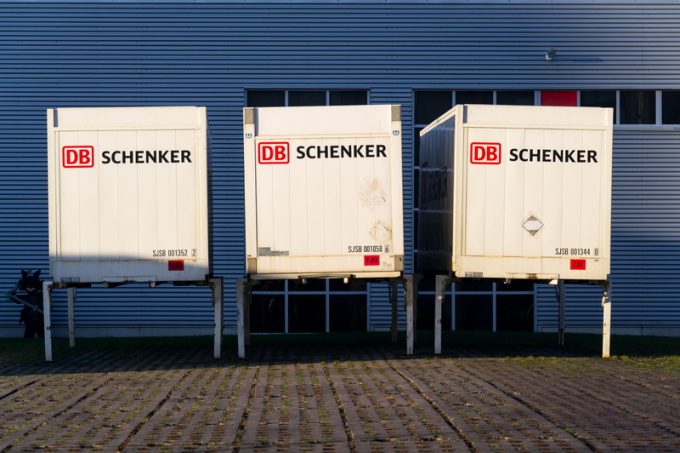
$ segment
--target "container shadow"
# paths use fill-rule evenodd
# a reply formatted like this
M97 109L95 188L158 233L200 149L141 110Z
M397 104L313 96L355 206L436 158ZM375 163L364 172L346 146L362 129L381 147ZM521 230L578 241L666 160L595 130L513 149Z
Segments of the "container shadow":
M484 359L526 357L561 358L588 357L597 359L600 355L600 339L599 335L567 334L565 347L557 346L557 334L466 332L445 332L442 339L443 353L440 357L433 354L433 332L417 331L414 355L406 356L405 336L401 332L397 343L391 343L389 333L354 333L275 335L253 335L245 360L239 360L236 354L236 337L226 336L223 345L223 359L212 359L212 337L115 338L77 339L76 349L69 349L67 339L57 338L54 343L54 363L44 363L42 341L37 339L0 339L0 376L12 376L69 373L94 373L211 368L225 366L231 367L281 363L315 363L339 361L414 360L425 358L457 359L477 358ZM614 336L613 341L613 355L645 358L670 357L677 359L680 354L680 337L636 337Z

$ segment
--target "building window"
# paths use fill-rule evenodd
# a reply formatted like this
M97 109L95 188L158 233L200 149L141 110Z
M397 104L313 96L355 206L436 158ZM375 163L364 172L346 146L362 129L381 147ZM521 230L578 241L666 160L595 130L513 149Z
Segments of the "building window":
M299 280L277 281L267 282L255 287L250 308L251 332L264 333L354 331L366 331L368 323L368 287L365 281L350 281L347 285L340 280L320 280L310 279L304 284ZM364 90L248 90L246 98L247 107L309 106L326 105L366 105L368 101L368 91Z
M655 91L647 90L622 90L620 93L620 124L655 124L656 98Z
M498 91L496 94L496 104L503 105L535 105L535 95L534 91Z
M580 91L580 105L588 107L609 107L614 109L614 120L616 117L616 110L617 98L615 90L609 90L605 91L601 90Z
M329 96L329 105L364 105L368 104L368 91L330 91Z
M247 94L247 106L254 107L277 107L286 105L286 95L285 91L249 91Z
M570 90L568 91L560 90L562 91L541 91L541 97L540 104L543 106L577 106L577 102L578 98L577 91Z
M662 91L662 124L680 124L680 91Z
M288 91L288 106L322 106L327 105L326 91Z
M455 104L494 104L494 91L456 91L455 96Z
M364 90L248 90L246 98L246 106L251 107L271 107L294 106L313 106L336 105L368 105L368 91Z
M451 108L453 104L451 91L416 91L415 96L415 111L414 120L416 124L426 125L433 121Z

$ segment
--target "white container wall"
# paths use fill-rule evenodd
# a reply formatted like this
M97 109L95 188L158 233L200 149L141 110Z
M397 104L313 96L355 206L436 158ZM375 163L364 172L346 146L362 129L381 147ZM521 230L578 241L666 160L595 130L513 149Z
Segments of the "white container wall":
M244 109L244 133L246 243L247 273L254 279L321 277L344 277L371 278L400 276L403 268L403 224L400 107L390 105L369 105L365 106L250 108Z
M612 162L612 109L598 108L458 105L421 131L420 166L421 170L417 267L423 272L451 273L460 278L607 280L610 269L611 184Z
M63 108L47 110L49 195L50 271L55 283L195 281L205 280L209 271L206 122L206 110L202 107L128 107L122 108Z

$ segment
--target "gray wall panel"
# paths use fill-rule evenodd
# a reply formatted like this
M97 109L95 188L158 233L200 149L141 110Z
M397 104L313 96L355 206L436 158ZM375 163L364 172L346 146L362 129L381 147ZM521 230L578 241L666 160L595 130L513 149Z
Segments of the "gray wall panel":
M245 90L255 88L354 88L371 90L371 103L403 103L405 166L412 164L412 89L460 89L635 88L680 89L680 5L677 1L657 2L467 2L309 3L219 2L32 2L0 3L0 289L13 286L21 268L47 268L47 213L45 109L50 107L138 105L207 105L210 120L215 273L225 275L226 327L235 326L234 282L243 272L243 218L241 152L241 113ZM678 172L677 151L680 138L678 131L617 131L615 148L614 241L615 324L670 324L680 327L678 272ZM176 289L139 290L135 288L81 291L77 313L79 326L211 325L210 300L205 289ZM598 325L599 300L584 295L576 297L568 316L575 324ZM376 290L371 322L383 325L388 314L384 289ZM19 307L0 303L0 330L16 326ZM549 326L552 318L549 298L541 297L539 324ZM56 294L56 326L64 326L64 295ZM405 170L405 207L411 203L410 172ZM407 245L412 233L411 210L405 209ZM548 47L557 49L557 59L547 63L543 57Z

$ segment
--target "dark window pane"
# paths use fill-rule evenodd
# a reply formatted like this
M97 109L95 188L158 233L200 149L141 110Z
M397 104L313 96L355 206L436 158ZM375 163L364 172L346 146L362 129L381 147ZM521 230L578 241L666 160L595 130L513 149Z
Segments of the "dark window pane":
M457 105L464 104L493 104L493 91L456 91L455 101Z
M247 106L254 107L274 107L285 106L285 91L282 90L278 91L248 91L247 96Z
M252 332L268 333L281 332L285 332L285 304L283 295L253 295L250 310L250 323Z
M662 91L662 124L680 124L680 91Z
M580 102L581 106L592 107L610 107L614 109L614 120L616 117L616 91L581 91L580 96Z
M621 124L655 124L655 91L620 91L620 102L621 106L620 121Z
M285 291L285 280L273 280L269 281L264 281L260 282L252 287L254 293L265 291L277 292L281 292Z
M367 304L365 296L331 296L329 303L330 315L330 331L334 332L341 331L366 331L367 315Z
M294 333L319 332L325 332L325 296L291 295L289 298L289 332Z
M418 232L419 212L414 210L413 215L413 244L415 248L417 248L418 242ZM415 204L417 208L417 200L414 204Z
M425 275L419 282L418 289L418 291L435 291L435 278L429 275Z
M497 331L525 331L529 332L533 331L533 296L521 296L517 295L507 296L499 296L497 298Z
M420 330L434 330L434 295L419 295L418 300L417 307L416 328ZM451 296L447 295L442 303L442 330L451 330Z
M496 103L499 105L534 105L534 91L498 91L496 97Z
M289 91L288 98L288 106L322 106L326 105L326 91Z
M415 91L415 123L426 125L428 124L447 111L452 108L452 93L449 91Z
M366 91L330 91L330 105L363 105L367 104L367 100L368 96Z
M533 291L535 283L530 280L513 280L509 283L501 282L497 284L497 292L508 291Z
M419 198L420 186L419 188L420 180L420 171L417 169L415 169L413 174L414 178L413 193L413 203L415 208L419 207Z
M367 291L366 279L355 279L350 279L348 283L344 283L342 279L329 279L330 287L330 291L340 291L338 292L347 291L351 291L355 292L360 291Z
M416 128L414 131L414 165L419 167L420 163L420 133L422 129L423 128Z
M488 280L465 280L456 282L456 291L489 291L489 292L493 290L493 282Z
M289 280L288 287L290 291L315 291L317 292L326 290L326 280L322 279L310 279L303 283L303 280L300 279L296 280Z
M491 331L493 328L493 305L491 296L456 296L456 330L482 330Z

